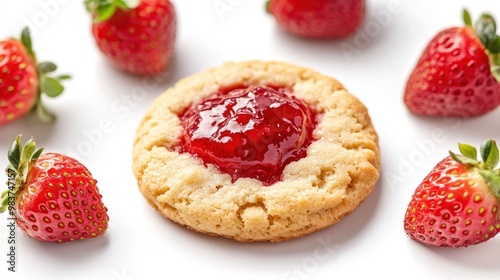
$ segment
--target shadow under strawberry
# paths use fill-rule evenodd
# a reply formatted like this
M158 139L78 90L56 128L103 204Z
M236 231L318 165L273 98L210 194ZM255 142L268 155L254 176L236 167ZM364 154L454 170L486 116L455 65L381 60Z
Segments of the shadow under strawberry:
M453 250L444 250L441 248L432 248L428 246L422 245L423 249L427 251L421 254L432 254L433 257L440 257L439 267L435 267L436 271L442 271L442 263L450 262L473 269L476 269L480 275L480 270L497 271L495 272L500 273L500 268L497 260L498 256L498 252L500 249L500 238L490 240L486 243L481 244L469 247L465 249ZM422 259L428 259L425 255Z
M500 118L500 108L487 114L478 117L465 119L463 118L453 118L422 116L416 116L410 113L407 114L408 120L407 124L424 136L430 137L432 131L441 130L444 135L445 140L463 139L464 137L475 138L479 141L486 137L490 137L496 139L500 139L500 130L496 129L492 129L496 124Z
M61 246L61 244L50 242L38 242L24 235L19 234L18 240L19 238L18 255L25 261L29 261L31 258L22 258L23 255L29 255L41 256L53 262L54 267L64 266L65 267L79 267L87 261L91 262L94 261L97 256L105 254L111 245L111 237L106 234L98 238L89 239L84 242L69 242ZM25 265L29 267L28 263L24 263L23 266ZM106 259L111 257L109 255ZM75 252L79 252L76 255Z
M40 121L39 117L35 114L30 114L11 123L2 126L0 136L0 152L3 152L3 155L7 154L7 150L8 150L12 141L16 136L20 134L27 135L32 135L37 138L41 142L49 142L49 139L53 138L57 136L54 132L58 123L57 119L53 122L49 123Z

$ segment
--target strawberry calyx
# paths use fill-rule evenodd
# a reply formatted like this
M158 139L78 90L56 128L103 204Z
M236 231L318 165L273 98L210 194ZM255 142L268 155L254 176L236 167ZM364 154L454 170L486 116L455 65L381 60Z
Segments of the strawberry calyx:
M136 8L140 4L141 0L85 0L85 5L87 9L94 17L94 21L99 22L104 21L112 17L118 9L126 11Z
M52 77L48 74L57 70L57 66L51 62L44 62L38 63L35 52L33 51L30 33L27 27L22 30L20 43L22 43L36 66L39 83L38 85L37 94L35 105L32 109L36 111L38 117L45 122L51 122L55 120L55 115L45 107L42 101L42 94L52 98L59 96L64 90L64 86L60 83L64 80L71 78L69 75L61 75Z
M496 168L499 162L499 150L495 140L487 139L482 144L480 148L481 161L477 159L477 149L469 144L464 144L460 143L458 144L461 155L456 154L451 151L449 152L451 157L456 161L475 169L484 179L492 192L500 199L500 168Z
M0 203L0 214L6 211L9 205L9 200L12 200L12 197L17 197L17 195L22 189L26 180L29 171L43 152L43 148L36 149L36 143L32 137L22 145L21 140L21 135L18 135L8 151L8 159L10 163L6 168L6 172L9 179L7 183L8 189L1 194Z
M474 24L468 11L464 9L463 14L463 19L465 24L476 32L476 34L488 52L490 60L491 68L491 72L498 82L500 82L500 36L496 34L497 32L496 24L495 19L491 15L486 13L481 15L481 16Z

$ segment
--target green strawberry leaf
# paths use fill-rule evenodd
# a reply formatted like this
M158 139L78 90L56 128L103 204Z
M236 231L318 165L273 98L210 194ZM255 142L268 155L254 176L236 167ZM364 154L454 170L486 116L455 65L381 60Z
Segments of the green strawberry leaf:
M42 91L46 93L47 96L52 97L56 97L60 95L64 90L64 88L60 82L54 78L49 77L45 77L42 81L41 87Z
M473 24L472 21L470 14L465 8L463 11L463 20L466 25L470 27L472 27Z
M451 151L449 151L450 156L456 161L463 164L471 166L476 166L480 163L478 161L462 155L458 155L454 153Z
M42 98L42 93L45 93L49 97L53 98L58 96L64 91L64 87L60 81L66 80L72 77L69 75L62 75L51 77L46 76L47 73L55 71L58 67L56 65L50 62L43 62L38 65L39 81L40 79L39 91L36 106L32 109L37 112L38 117L44 122L51 122L55 120L55 115L51 112L43 105Z
M34 153L36 147L34 142L33 138L31 138L27 141L26 141L23 147L24 147L21 151L21 163L25 163L30 161L33 153Z
M497 29L495 20L490 14L484 14L475 22L474 29L479 39L487 50L490 60L490 71L495 78L500 84L500 38L496 33ZM470 26L467 22L464 16L465 23ZM470 17L470 15L467 16Z
M472 145L459 143L458 146L460 151L462 155L471 159L477 160L477 149L473 146Z
M21 34L21 41L26 48L28 52L34 59L35 56L32 47L32 42L29 29L28 27L24 27Z
M18 135L16 139L12 144L8 152L8 159L10 163L15 170L18 170L20 164L21 158L21 150L20 135Z
M483 161L485 161L489 154L491 149L492 144L492 140L490 139L486 139L482 144L480 148L481 157Z
M5 212L8 208L9 200L8 195L9 191L7 190L1 194L0 201L1 201L0 208L0 213L1 213Z
M495 36L492 40L489 45L489 49L490 53L495 54L499 54L500 52L500 36Z
M43 73L48 73L53 72L57 70L57 66L54 63L50 62L41 62L43 63L39 63L38 67L39 66Z
M487 139L488 145L485 149L484 154L485 157L483 158L485 166L486 169L491 170L495 169L499 162L499 150L496 144L496 141L489 139L488 141Z
M96 7L96 16L95 21L99 22L104 21L112 17L113 15L116 11L116 7L114 4L108 3L110 4L106 4L99 6Z
M31 158L32 161L36 161L41 155L43 152L44 148L42 148L44 147L40 148L34 152Z
M476 32L479 37L485 46L489 49L490 44L496 36L496 24L494 19L491 15L487 14L483 14L477 22L476 21L475 28Z

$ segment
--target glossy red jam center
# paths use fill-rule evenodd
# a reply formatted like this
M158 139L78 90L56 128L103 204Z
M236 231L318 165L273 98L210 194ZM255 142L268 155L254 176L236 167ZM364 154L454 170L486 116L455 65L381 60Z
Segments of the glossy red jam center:
M302 101L292 96L289 89L264 86L251 86L242 88L223 89L203 101L188 108L180 117L184 132L182 136L180 146L181 152L186 152L201 158L205 164L214 164L220 171L232 175L233 182L239 178L246 177L258 179L265 185L270 185L280 180L284 169L287 164L306 156L306 149L312 141L312 132L316 124L314 111Z

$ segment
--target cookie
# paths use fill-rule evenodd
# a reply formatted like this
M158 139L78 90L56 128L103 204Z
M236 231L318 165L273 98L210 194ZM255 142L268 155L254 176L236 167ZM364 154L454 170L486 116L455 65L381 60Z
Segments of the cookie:
M182 79L154 100L137 128L132 153L133 162L132 167L140 191L149 205L165 217L192 230L212 236L220 236L243 242L269 241L276 242L294 239L323 229L336 223L356 209L370 194L378 181L380 173L380 154L377 135L366 108L356 97L347 91L339 81L309 68L278 61L245 61L241 62L229 62ZM257 97L258 86L264 86L264 92L282 92L286 102L295 103L292 112L295 117L295 110L309 122L302 122L294 117L271 120L264 131L272 131L286 125L280 122L290 120L286 132L299 131L283 137L283 132L256 137L259 145L264 143L270 147L277 147L272 143L279 137L279 149L285 143L291 143L291 160L287 157L282 167L270 172L275 165L263 165L275 156L284 157L282 152L265 151L265 160L256 156L251 157L253 166L237 166L249 162L222 160L219 167L218 157L211 161L210 157L237 143L234 136L226 143L225 136L194 153L184 148L195 141L194 136L211 129L189 132L188 125L195 124L201 127L199 116L206 116L206 112L197 114L196 110L224 98L225 93L243 98L234 91L249 92ZM233 146L236 154L248 156L248 151L241 147L251 145L251 138L240 140L245 144ZM239 130L248 128L250 124L248 118L257 117L262 112L257 112L254 116L250 113ZM300 142L302 153L293 150L295 144ZM211 117L224 121L223 117L212 112ZM260 109L273 111L276 106L270 105ZM251 173L255 166L263 170ZM272 175L274 179L267 181L263 179ZM290 136L299 135L292 142ZM310 135L301 131L310 129ZM248 108L240 106L239 112ZM252 122L252 127L258 126Z

